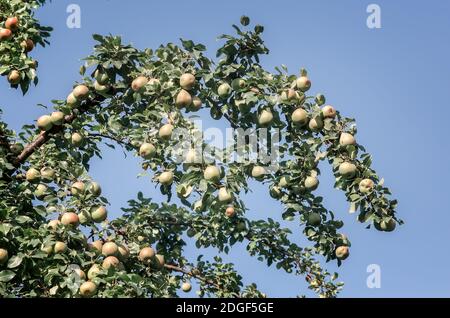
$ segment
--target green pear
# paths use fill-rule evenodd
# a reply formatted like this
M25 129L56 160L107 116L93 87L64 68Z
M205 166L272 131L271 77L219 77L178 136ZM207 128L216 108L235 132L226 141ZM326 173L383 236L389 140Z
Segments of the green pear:
M52 124L56 126L59 126L63 124L64 122L64 113L60 111L54 111L56 112L52 112L50 116Z
M259 114L258 121L259 125L264 126L269 126L273 119L273 115L271 111L269 110L261 110L263 111Z
M310 176L309 176L305 179L304 184L305 188L309 191L313 191L317 189L319 185L319 181L316 177Z
M220 98L224 99L228 98L228 97L231 93L231 86L227 83L222 83L218 88L218 94Z
M29 182L36 182L40 180L40 173L37 169L33 168L31 168L27 170L26 175L26 180Z
M370 179L364 179L360 181L359 186L359 190L360 192L365 194L369 193L373 190L374 186L374 182Z
M172 124L164 124L159 130L159 137L164 140L168 140L171 138L172 134L174 128Z
M349 247L347 246L340 246L336 248L335 253L336 257L341 260L345 260L349 255Z
M187 90L191 90L194 86L196 82L195 76L189 73L184 73L180 78L179 83L182 89Z
M178 108L180 109L184 107L188 108L192 103L193 101L191 94L187 91L183 89L177 94L175 103L177 107Z
M233 199L233 195L224 187L223 187L219 189L218 196L218 200L223 203L228 203L232 201Z
M339 144L342 146L352 145L356 144L356 140L355 140L354 136L349 133L345 133L345 132L340 134Z
M0 248L0 265L3 264L5 264L8 260L9 256L8 255L8 251L6 249Z
M173 182L173 178L174 176L172 171L165 171L160 174L158 178L159 183L160 183L163 185L168 186L172 184Z
M44 116L39 117L37 121L37 125L39 129L43 131L47 131L51 129L53 126L51 116L47 115L42 115Z
M357 169L356 165L352 164L354 163L346 162L344 162L339 165L339 173L343 178L348 179L352 178L356 175Z
M148 84L148 80L147 77L143 76L139 76L133 80L131 86L132 90L136 92L140 92L144 90L144 87Z
M302 126L306 125L308 122L308 113L302 108L298 108L292 113L291 118L293 123L297 125Z
M143 143L140 147L139 151L139 155L143 158L145 159L149 159L153 157L156 153L156 148L153 144L149 143Z
M217 182L220 178L220 171L218 167L211 165L207 167L206 168L204 171L204 179L210 181Z
M92 219L95 223L100 223L106 220L107 216L107 209L103 206L97 206L99 207L95 207L91 208L90 214Z

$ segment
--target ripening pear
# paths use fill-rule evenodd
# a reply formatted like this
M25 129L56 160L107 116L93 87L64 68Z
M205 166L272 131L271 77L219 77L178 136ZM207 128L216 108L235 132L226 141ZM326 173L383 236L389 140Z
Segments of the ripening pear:
M229 97L228 96L231 94L231 86L227 83L222 83L218 88L218 93L219 97L224 99Z
M41 246L40 250L44 253L48 255L52 254L53 252L53 246L51 245L44 245L42 246Z
M95 182L90 182L88 186L88 190L93 196L97 197L101 195L102 191L102 189L99 183Z
M0 41L10 40L13 35L12 31L8 29L4 28L0 28Z
M292 113L291 118L292 122L297 125L302 126L306 125L308 121L308 113L302 108L298 108Z
M224 187L223 187L219 189L218 196L218 200L223 203L228 203L232 201L233 199L233 195Z
M138 258L142 261L146 262L147 261L151 260L156 254L154 249L150 247L145 247L140 250Z
M336 248L335 253L336 257L340 260L345 260L349 255L349 247L347 246L338 246L340 247Z
M96 277L101 271L101 269L98 264L93 264L89 270L88 271L87 275L88 279L92 279Z
M96 251L96 252L101 253L102 251L103 246L103 242L101 240L97 240L91 243L90 244L90 249Z
M27 170L26 175L26 180L29 182L36 182L40 180L40 173L37 169L33 168L31 168Z
M78 276L80 279L84 280L86 279L86 275L83 270L79 269L81 268L77 268L75 269L74 270L74 271Z
M63 253L67 250L67 246L66 243L59 241L55 243L54 248L54 253L57 254Z
M13 17L8 17L5 22L5 28L10 30L12 31L16 31L19 27L20 23L19 22L19 18L16 16L11 16Z
M107 216L107 210L104 206L101 206L97 207L93 207L90 212L91 218L95 223L100 223L106 220Z
M217 181L220 179L220 172L219 168L213 165L209 165L211 166L206 167L204 171L204 179L210 181L216 182Z
M79 223L79 218L77 214L73 212L67 212L63 214L61 218L61 223L64 225L68 226L68 225L76 227Z
M293 89L289 88L281 93L281 99L284 103L286 101L291 101L295 99L298 99L299 97L298 93Z
M354 163L346 162L344 162L339 165L339 173L343 178L348 179L352 178L356 175L357 169L356 165L352 164Z
M342 146L352 145L356 144L356 140L355 140L354 136L349 133L345 133L345 132L340 134L339 144Z
M78 100L83 100L87 98L89 93L89 88L85 85L78 85L73 89L72 93L74 97Z
M102 264L102 267L105 269L110 269L108 268L114 267L114 268L119 266L120 262L117 257L113 256L109 256L105 258Z
M88 281L81 284L79 290L81 296L84 297L91 297L96 294L97 288L96 284L90 281Z
M52 112L51 115L50 114L52 124L56 126L62 125L64 122L64 113L60 111L54 111L56 112Z
M193 111L197 111L201 109L202 105L202 102L200 98L196 96L195 95L192 99L192 103L189 108L189 110Z
M229 206L225 211L225 215L229 218L230 218L234 217L236 213L234 208L233 206Z
M52 220L48 222L47 226L53 230L56 230L59 224L61 224L61 222L59 220L55 219L56 220Z
M53 126L52 119L51 121L51 116L47 115L43 115L38 118L37 123L38 128L43 131L47 131L51 129Z
M21 74L20 72L16 70L12 70L8 75L7 78L8 82L12 85L16 85L20 83L21 79Z
M309 77L304 76L300 76L296 81L296 87L303 92L305 92L309 90L311 86L311 81L307 78Z
M246 85L246 81L244 79L238 78L233 80L231 85L233 89L233 90L237 91L245 87Z
M109 87L110 86L101 84L97 81L95 81L94 84L94 88L97 92L102 93L107 93L109 91Z
M90 214L86 211L81 211L81 212L77 214L79 219L79 223L81 224L85 224L89 223L92 219Z
M3 264L5 264L8 260L9 256L8 255L8 251L6 249L0 248L0 265Z
M53 180L55 176L55 171L51 168L47 167L43 167L40 171L40 174L43 181L48 181L46 182Z
M159 183L160 183L163 185L168 186L172 184L173 182L173 178L174 176L172 171L165 171L160 174L158 178Z
M145 86L147 85L148 81L147 77L143 76L138 76L137 78L132 81L131 87L133 91L138 92L142 91Z
M103 72L98 69L97 69L94 74L94 77L97 82L102 85L105 85L109 80L109 78L106 72Z
M316 132L320 131L324 126L323 120L319 117L314 117L316 118L312 118L309 122L309 125L308 125L311 131Z
M156 148L153 144L149 143L143 143L140 147L139 151L139 155L143 158L145 159L149 159L153 157L154 156L156 152Z
M112 242L107 242L103 244L102 250L102 254L105 256L113 256L117 255L118 251L118 247L116 243Z
M372 191L374 187L374 182L370 179L364 179L360 181L359 186L359 191L362 193L368 193Z
M119 254L118 255L121 260L124 261L129 257L130 253L130 252L129 248L125 245L119 244L118 246L118 250Z
M264 110L259 114L258 121L259 125L263 126L267 126L268 125L272 122L273 118L273 115L271 111L269 110Z
M191 284L188 282L184 282L181 287L182 291L185 292L190 292L192 288Z
M321 221L321 217L319 213L314 213L316 212L309 214L307 221L307 224L312 226L316 226L320 225Z
M252 168L251 175L256 179L262 179L266 173L266 171L264 167L260 166L255 166Z
M66 102L69 106L76 106L79 102L79 100L72 94L74 93L70 93L67 97Z
M164 124L159 130L159 137L164 140L168 140L171 138L172 134L174 128L172 124Z
M382 220L379 224L375 223L374 223L376 228L381 231L390 232L394 231L396 227L396 223L394 219L390 219L387 221Z
M84 137L79 133L76 132L71 135L71 142L73 146L77 147L81 146L84 142Z
M180 109L184 107L189 107L192 103L193 100L191 94L187 91L183 89L177 94L175 103L178 108Z
M310 176L309 176L305 179L304 184L305 188L310 191L313 191L317 189L319 185L319 181L316 177Z
M330 105L327 105L322 108L322 113L324 118L335 118L337 113L334 107Z
M187 90L191 90L194 86L196 82L195 76L189 73L184 73L180 78L179 83L182 89Z
M78 182L73 183L71 187L71 194L74 196L79 196L84 194L86 188L85 183L81 181L76 181Z

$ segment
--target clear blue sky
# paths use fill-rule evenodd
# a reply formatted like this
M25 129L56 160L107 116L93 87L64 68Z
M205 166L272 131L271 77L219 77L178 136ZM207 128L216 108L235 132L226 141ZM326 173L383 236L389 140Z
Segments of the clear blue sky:
M43 24L54 26L50 47L32 52L40 62L39 72L40 84L22 99L19 91L9 90L4 80L0 81L1 105L5 119L16 130L47 111L35 106L39 103L50 105L50 99L65 98L73 82L79 78L80 59L89 54L93 44L91 33L123 35L124 42L131 42L140 48L157 46L161 43L177 41L181 36L209 46L211 57L218 45L216 35L233 31L230 26L243 14L250 15L252 22L266 25L265 40L272 53L263 59L264 66L270 69L284 62L294 74L302 67L306 67L313 82L312 92L324 92L328 101L345 115L355 117L359 128L358 139L374 157L374 166L400 202L398 212L407 223L392 234L366 229L349 214L344 194L332 188L332 177L329 169L323 165L321 184L318 193L324 196L326 205L346 222L344 229L352 241L351 256L339 270L346 285L342 297L450 296L450 258L448 244L450 240L450 209L447 202L450 181L448 127L450 100L449 58L450 3L446 1L373 1L381 7L382 29L367 29L366 22L368 1L199 1L137 1L77 0L82 10L82 29L67 29L66 24L66 7L72 1L58 0L46 5L38 14ZM103 161L93 160L91 173L102 184L105 194L112 203L110 210L117 217L121 207L140 190L158 200L162 199L148 178L136 179L139 169L139 160L131 157L125 159L121 151L107 150ZM235 262L247 282L254 282L270 296L295 296L305 287L303 278L295 278L246 256L245 247L239 247L224 259ZM269 199L264 188L255 183L253 193L248 196L247 204L252 218L280 217L281 207ZM381 289L366 288L366 267L370 264L381 265ZM188 256L198 252L190 247ZM334 264L327 264L330 271L335 269ZM294 227L293 223L282 223Z

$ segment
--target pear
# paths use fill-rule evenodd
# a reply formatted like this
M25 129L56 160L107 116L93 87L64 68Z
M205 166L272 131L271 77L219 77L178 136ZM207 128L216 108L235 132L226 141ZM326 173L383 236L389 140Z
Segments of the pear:
M138 76L137 78L132 81L131 87L133 91L137 92L141 92L148 83L148 81L147 77L143 76Z
M76 227L79 223L79 218L77 214L73 212L66 212L62 215L61 220L61 222L63 225Z
M140 147L139 151L139 155L143 158L145 159L149 159L153 157L156 153L156 148L153 144L149 143L143 143Z
M313 191L317 189L319 185L319 181L316 177L310 176L309 176L305 179L304 184L305 188L310 191Z
M319 213L314 213L316 212L309 214L307 221L307 224L313 226L317 226L321 224L321 217Z
M103 206L99 206L97 207L93 207L90 212L91 217L94 222L96 223L100 223L106 220L107 216L107 209Z
M72 93L74 97L78 100L83 100L87 98L89 93L89 88L85 85L78 85L73 89Z
M265 168L261 166L254 166L252 169L251 173L252 177L253 177L258 180L261 179L263 179L266 172Z
M308 121L308 113L302 108L298 108L292 113L291 118L292 122L297 125L302 126L306 125Z
M296 81L296 87L303 92L305 92L309 90L311 86L311 81L307 78L309 77L304 76L300 76Z
M311 131L315 132L319 132L324 126L323 120L319 117L315 117L309 121L309 125L308 125Z
M77 214L79 219L79 223L82 224L86 224L90 222L91 222L92 219L90 214L89 213L85 211L81 211L81 212Z
M154 260L154 264L157 269L161 269L163 268L165 264L165 260L164 255L158 254L156 254Z
M79 133L76 132L71 135L71 142L73 146L78 147L82 146L84 142L84 137Z
M295 90L290 88L286 90L281 93L281 100L284 102L288 101L292 101L296 99L299 99L299 95Z
M63 242L59 241L55 243L54 248L54 253L57 254L64 253L67 249L67 245Z
M168 140L171 138L172 134L174 128L172 124L164 124L159 130L159 137L164 140Z
M64 113L60 111L54 111L56 112L52 112L50 116L52 124L56 126L59 126L63 124L64 122Z
M102 189L99 183L95 182L90 182L88 186L88 190L93 196L97 197L101 195L102 191Z
M374 182L370 179L364 179L360 181L359 186L359 190L360 192L365 194L369 193L373 190L374 186Z
M269 192L271 197L275 199L279 199L284 194L281 191L280 187L276 186L273 186L271 187Z
M356 165L353 164L348 162L344 162L339 165L339 173L343 178L348 179L352 178L356 175L357 169Z
M16 85L20 83L21 79L21 74L20 72L16 70L12 70L8 75L7 78L8 82L12 85Z
M336 111L333 106L329 105L327 105L322 108L322 113L324 118L332 118L332 119L336 117Z
M184 73L180 78L179 83L182 89L187 90L191 90L194 86L196 82L195 76L189 73Z
M74 93L70 93L67 97L66 102L69 106L76 106L79 102L79 100L72 94Z
M47 131L51 129L53 126L52 119L51 121L51 116L47 115L43 115L38 118L37 123L38 128L43 131Z
M231 85L233 89L233 90L237 91L245 87L246 85L246 83L244 79L238 78L233 80Z
M231 86L227 83L222 83L218 88L218 94L220 98L224 99L228 98L228 97L231 93Z
M31 168L27 170L26 175L26 180L29 182L36 182L40 180L40 173L37 169L33 168Z
M228 203L232 201L233 199L233 195L224 187L223 187L219 189L218 196L218 200L223 203Z
M125 245L119 244L118 246L118 250L119 254L118 255L120 259L124 261L129 257L130 253L130 252L129 248Z
M200 98L196 96L195 95L192 99L192 103L189 108L189 110L193 111L197 111L201 109L202 105L202 102Z
M236 213L234 208L233 206L229 206L225 211L225 215L229 218L230 218L234 217Z
M168 186L172 184L173 182L173 172L171 171L167 171L163 172L159 175L158 180L162 185Z
M88 281L81 284L79 290L81 296L86 297L91 297L96 294L97 290L97 285L94 283L90 281Z
M345 260L349 255L349 247L347 246L340 246L336 248L335 253L336 257L340 260Z
M91 243L90 244L90 249L95 251L99 253L103 252L102 251L103 246L103 242L99 240L97 240Z
M56 219L57 220L53 220L49 221L47 225L50 229L55 230L56 230L59 224L61 224L61 222L60 221Z
M73 183L71 187L71 192L73 196L79 196L83 194L84 194L86 188L84 182L80 181L76 181L78 182Z
M273 119L273 115L271 111L269 110L264 110L259 114L258 121L259 125L264 126L270 125Z
M113 256L117 255L118 251L118 247L116 243L112 242L107 242L103 244L102 250L102 254L105 256Z
M53 180L55 176L55 171L51 168L47 167L43 167L40 171L40 174L43 182L44 181L49 182Z
M89 270L88 271L87 275L88 279L92 279L96 277L101 271L101 269L98 264L93 264Z
M9 256L8 255L8 251L6 249L0 248L0 265L3 264L5 264L8 260Z
M192 97L189 92L183 89L177 94L175 103L178 108L180 109L184 107L189 107L192 103L193 100Z
M340 136L339 143L342 146L352 145L356 144L356 140L355 140L354 136L349 133L342 132Z
M150 247L145 247L140 250L138 258L142 261L146 262L152 259L156 254L154 249Z
M107 85L100 84L98 81L95 81L94 86L94 88L97 92L102 93L106 93L108 92L110 87Z
M219 168L213 165L211 165L207 167L206 168L204 171L204 179L210 181L217 182L220 178L220 172Z
M376 228L380 230L381 231L390 232L394 231L396 227L396 223L394 219L390 219L387 221L381 221L378 225L378 227L376 223L375 224Z
M188 293L186 292L190 292L192 288L191 284L188 282L184 282L181 287L182 291Z
M104 269L108 269L112 267L115 268L119 266L120 262L117 257L113 256L107 256L103 261L102 266Z
M107 84L107 83L109 80L109 78L106 72L103 72L98 69L97 69L94 74L94 79L95 77L96 82L98 82L98 84L103 85Z

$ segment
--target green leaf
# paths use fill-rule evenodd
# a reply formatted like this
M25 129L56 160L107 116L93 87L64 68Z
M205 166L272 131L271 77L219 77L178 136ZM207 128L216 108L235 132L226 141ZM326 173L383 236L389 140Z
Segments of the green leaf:
M13 271L7 270L5 270L0 272L0 282L8 282L12 280L15 276L16 275Z

